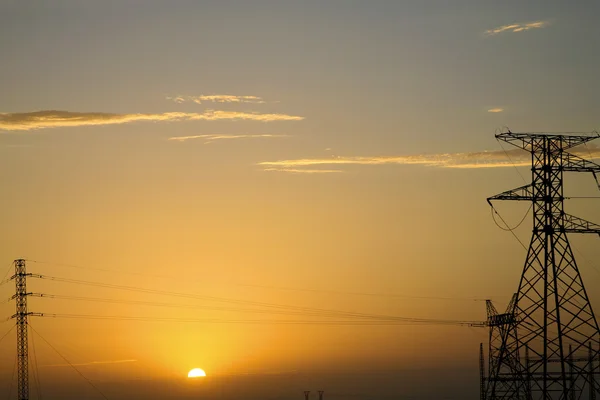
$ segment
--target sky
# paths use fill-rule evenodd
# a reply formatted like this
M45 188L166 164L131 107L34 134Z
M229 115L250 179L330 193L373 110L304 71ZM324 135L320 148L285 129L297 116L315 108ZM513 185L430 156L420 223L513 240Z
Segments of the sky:
M415 319L465 321L485 320L485 298L502 310L517 287L526 252L516 238L527 244L531 234L531 216L511 234L496 226L485 198L526 183L531 178L526 155L493 137L508 126L513 132L589 132L599 129L599 2L454 0L358 0L80 1L25 2L2 0L0 4L0 186L0 273L11 277L13 259L26 258L28 271L47 278L29 278L28 290L47 297L29 297L29 310L47 315L30 319L41 393L47 398L68 398L74 385L93 398L101 398L86 379L112 399L173 397L301 399L303 390L325 390L330 399L413 398L460 399L477 397L479 343L487 341L487 330L465 326L415 323ZM593 307L600 301L598 237L571 236ZM9 392L15 357L14 330L0 342L0 391ZM598 188L589 174L567 175L566 190L570 196L596 196ZM570 199L566 212L600 223L597 199ZM501 204L496 207L509 226L516 226L528 210L525 204ZM587 158L600 159L600 141L575 150ZM207 379L191 382L184 377L194 366L205 369ZM0 318L14 314L14 301L0 304ZM0 297L7 299L15 292L11 281L0 286ZM0 335L15 322L0 323Z

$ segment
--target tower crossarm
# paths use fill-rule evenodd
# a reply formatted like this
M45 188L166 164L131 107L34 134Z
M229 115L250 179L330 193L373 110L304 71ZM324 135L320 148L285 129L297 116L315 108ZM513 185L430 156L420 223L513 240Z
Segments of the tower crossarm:
M570 153L564 151L563 156L563 170L571 172L585 172L600 173L600 164L591 161Z
M43 275L30 273L25 273L27 274L15 274L8 279L9 281L17 278L17 276L28 277L39 278L43 278ZM13 297L14 299L14 296Z
M529 151L533 151L532 147L532 143L536 140L543 138L554 143L560 143L560 147L563 151L583 144L600 137L600 134L596 133L592 135L563 135L555 134L533 133L514 133L509 131L495 135L496 138L519 148Z
M44 314L43 313L35 312L28 312L24 314L18 314L16 313L12 315L9 319L13 319L18 317L19 316L25 315L30 316L44 316Z
M518 188L503 192L497 195L491 197L487 199L491 206L491 201L496 200L508 200L527 201L531 201L535 200L533 188L534 187L530 184L523 186Z
M600 235L600 225L596 224L572 215L566 214L564 216L564 231L568 233L595 233Z
M496 309L491 300L486 300L486 308L488 322L492 317L499 315Z
M19 296L19 294L14 294L16 295L12 295L9 300L13 300ZM30 292L22 294L25 296L29 296L34 295L34 293Z

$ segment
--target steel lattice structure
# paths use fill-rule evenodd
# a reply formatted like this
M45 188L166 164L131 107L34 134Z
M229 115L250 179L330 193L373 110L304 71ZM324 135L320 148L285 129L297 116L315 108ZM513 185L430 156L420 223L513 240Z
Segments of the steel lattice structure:
M28 294L26 288L26 278L28 274L26 272L26 264L24 259L19 259L14 261L15 269L15 274L10 278L15 280L16 292L12 298L16 301L16 312L11 318L16 319L17 335L17 355L18 359L17 374L18 383L17 388L17 392L18 400L29 400L29 394L28 359L28 323L27 318L29 314L27 308L27 298Z
M524 371L521 367L519 350L517 346L518 341L517 332L517 319L516 312L517 294L514 294L504 313L500 314L490 300L486 301L487 320L486 324L489 328L488 372L489 376L481 390L481 398L505 399L519 392L529 393L530 389L525 381L520 379L514 379L515 376L521 376ZM483 375L484 373L483 366L479 366Z
M532 201L533 219L533 233L512 311L506 310L515 320L508 321L498 315L499 347L491 352L485 398L490 399L560 399L565 400L594 399L599 389L594 376L600 372L597 363L599 352L599 328L567 237L568 233L600 233L600 226L564 212L563 172L591 172L599 183L596 174L600 173L600 165L567 151L600 136L515 133L509 131L495 136L499 139L531 153L532 183L489 198L488 202L496 200Z

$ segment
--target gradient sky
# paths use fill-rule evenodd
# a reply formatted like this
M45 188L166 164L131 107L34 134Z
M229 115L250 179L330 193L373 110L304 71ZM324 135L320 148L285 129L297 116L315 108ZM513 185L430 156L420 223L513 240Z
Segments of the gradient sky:
M30 291L59 295L236 308L232 311L31 298L29 310L43 313L231 320L312 320L316 317L243 312L250 302L432 319L484 320L485 304L471 299L493 298L502 309L516 288L526 253L513 236L494 225L486 198L530 180L524 155L496 142L493 134L507 125L513 131L591 131L599 128L600 3L552 1L415 0L81 1L25 2L0 1L0 185L0 260L8 269L15 258L29 258L28 271L50 276L240 300L237 304L30 279ZM402 396L440 398L425 377L451 367L454 375L437 381L452 399L477 395L477 346L487 338L484 329L435 325L378 326L249 324L33 318L33 328L114 399L170 392L236 398L241 392L266 398L299 399L302 391L324 389L332 399ZM34 334L42 390L59 393L67 382L86 383ZM594 306L600 302L598 237L575 237L571 239ZM14 334L0 342L0 383L7 392L14 362ZM591 176L568 176L567 194L595 196L598 191ZM570 213L600 223L597 200L572 200L567 206ZM192 367L204 368L215 384L191 388L183 378ZM528 205L499 204L497 209L510 225L518 224ZM599 143L578 150L586 158L600 158ZM530 219L514 232L524 243L530 239ZM0 304L0 317L13 315L14 302ZM12 282L0 287L3 298L12 296Z

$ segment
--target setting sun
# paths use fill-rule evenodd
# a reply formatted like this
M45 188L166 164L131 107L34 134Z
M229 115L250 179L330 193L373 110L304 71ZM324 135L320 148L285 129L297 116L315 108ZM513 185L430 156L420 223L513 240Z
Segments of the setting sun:
M192 378L205 377L206 375L205 371L199 368L195 368L191 370L190 370L188 374L188 378Z

